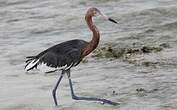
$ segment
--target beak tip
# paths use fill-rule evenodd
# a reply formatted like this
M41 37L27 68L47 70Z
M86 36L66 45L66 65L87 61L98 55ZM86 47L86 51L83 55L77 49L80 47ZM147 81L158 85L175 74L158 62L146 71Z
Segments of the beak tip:
M119 23L111 18L108 18L108 20L114 23L118 24Z

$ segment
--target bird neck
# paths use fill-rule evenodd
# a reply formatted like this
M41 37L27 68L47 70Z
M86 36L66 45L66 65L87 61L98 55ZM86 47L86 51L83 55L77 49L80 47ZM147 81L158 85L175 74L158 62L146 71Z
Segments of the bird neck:
M100 38L100 34L98 29L94 24L92 20L92 16L91 15L87 15L86 14L85 19L89 28L92 32L93 34L92 38L90 42L87 43L89 44L85 47L82 55L85 56L92 52L98 45Z

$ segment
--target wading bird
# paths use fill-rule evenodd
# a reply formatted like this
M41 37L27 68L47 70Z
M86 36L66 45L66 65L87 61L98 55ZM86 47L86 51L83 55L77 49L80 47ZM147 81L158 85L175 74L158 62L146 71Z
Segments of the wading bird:
M105 15L99 10L98 9L93 7L94 8L89 8L87 12L86 11L85 19L87 23L89 28L92 32L93 34L91 41L87 42L83 40L75 39L76 40L71 40L55 45L49 48L35 56L28 56L26 62L25 70L28 71L33 69L36 68L47 73L54 72L60 70L61 70L61 75L58 80L52 92L53 97L55 105L57 106L58 105L56 97L56 91L59 84L62 79L64 74L67 74L69 80L69 84L70 86L72 99L79 100L98 101L109 104L113 105L117 105L118 103L110 101L111 100L97 98L93 97L79 97L74 94L71 78L70 73L70 69L75 66L76 66L80 63L82 59L94 50L98 45L100 38L100 34L98 29L94 24L92 21L92 17L96 16L97 14L101 15L104 19L108 20L114 23L118 23L116 21L110 18L109 18Z

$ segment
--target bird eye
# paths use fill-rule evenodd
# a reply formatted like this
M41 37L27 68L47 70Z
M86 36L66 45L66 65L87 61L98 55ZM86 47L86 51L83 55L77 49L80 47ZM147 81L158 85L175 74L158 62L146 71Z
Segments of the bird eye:
M97 14L97 12L95 11L93 11L94 16L98 15Z

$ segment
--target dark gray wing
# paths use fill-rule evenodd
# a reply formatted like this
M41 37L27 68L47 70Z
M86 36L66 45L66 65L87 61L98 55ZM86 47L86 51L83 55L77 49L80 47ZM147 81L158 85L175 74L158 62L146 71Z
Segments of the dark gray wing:
M81 61L80 57L81 53L80 50L76 49L73 49L65 53L56 54L58 53L56 53L51 51L50 53L50 51L46 53L42 56L40 58L38 64L39 65L43 63L50 67L58 69L60 68L63 69L70 69L72 67L77 65Z
M81 60L81 51L87 44L88 43L82 40L74 39L76 40L72 40L61 43L51 47L40 53L36 56L31 56L27 57L26 66L25 65L25 70L28 71L34 68L38 68L39 65L44 64L48 66L48 67L57 68L57 69L61 67L65 67L65 69L68 69L72 67L78 65Z

